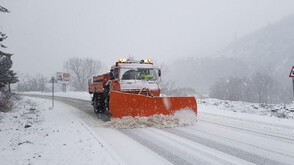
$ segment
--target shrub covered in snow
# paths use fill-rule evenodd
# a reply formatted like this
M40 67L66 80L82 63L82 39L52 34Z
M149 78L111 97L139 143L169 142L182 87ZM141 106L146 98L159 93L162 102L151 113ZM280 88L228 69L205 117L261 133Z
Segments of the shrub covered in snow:
M13 107L15 100L20 100L19 95L18 95L11 93L7 92L9 91L4 90L0 90L0 112L6 112L10 111Z
M0 91L0 111L2 112L6 112L12 109L13 103L12 104L11 94L7 93L9 92L4 91Z

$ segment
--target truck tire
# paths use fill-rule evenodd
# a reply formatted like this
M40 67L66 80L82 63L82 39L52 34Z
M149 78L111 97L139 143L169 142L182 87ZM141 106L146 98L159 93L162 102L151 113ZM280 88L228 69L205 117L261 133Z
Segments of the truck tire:
M103 88L105 89L104 95L105 101L104 100L105 108L105 114L111 116L111 114L109 110L109 98L110 94L109 85L107 85Z
M104 101L105 103L105 99L103 95L104 94L95 93L97 94L94 94L93 98L93 102L94 112L100 114L101 114L105 113L105 105Z

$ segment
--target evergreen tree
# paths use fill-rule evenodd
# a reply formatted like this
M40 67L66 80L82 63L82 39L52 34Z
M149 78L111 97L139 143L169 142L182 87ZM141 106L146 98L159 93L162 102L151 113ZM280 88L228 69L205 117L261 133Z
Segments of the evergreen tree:
M11 59L12 54L1 51L5 48L7 47L1 43L6 39L7 39L7 35L1 32L0 33L0 90L6 86L7 85L8 85L8 89L10 92L10 84L12 83L16 83L18 80L17 76L16 78L16 74L11 68L13 63ZM1 6L0 7L0 13L7 13L10 11L5 8Z
M9 10L1 6L0 7L0 12L7 13L9 13Z

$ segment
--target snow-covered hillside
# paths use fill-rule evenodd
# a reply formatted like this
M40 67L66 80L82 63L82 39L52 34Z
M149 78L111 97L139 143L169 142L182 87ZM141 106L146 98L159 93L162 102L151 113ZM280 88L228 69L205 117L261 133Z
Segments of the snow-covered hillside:
M235 41L222 50L216 52L214 57L190 58L181 58L169 65L168 78L173 81L179 87L190 87L196 89L196 93L207 93L216 80L223 77L227 78L232 77L249 77L257 72L270 76L281 85L279 87L290 90L291 85L291 81L288 76L291 68L294 64L293 62L294 56L294 16L293 14L279 21L271 24L261 29ZM180 80L186 80L184 81L178 81Z
M293 32L294 24L294 14L293 14L286 17L280 21L269 25L255 32L250 34L245 37L238 40L227 47L221 54L222 56L229 57L235 57L246 62L247 64L251 64L256 70L263 69L270 69L266 71L273 71L277 72L285 65L293 65L293 61L290 60L294 57L293 53L294 49L294 30ZM288 73L289 68L287 68Z
M259 30L235 42L228 46L225 50L220 53L220 56L235 58L237 58L245 63L249 66L247 72L253 73L257 71L262 72L275 77L278 81L284 83L288 80L288 76L291 68L294 64L293 62L294 56L293 51L294 53L294 14L292 14L278 22L270 24L266 27Z

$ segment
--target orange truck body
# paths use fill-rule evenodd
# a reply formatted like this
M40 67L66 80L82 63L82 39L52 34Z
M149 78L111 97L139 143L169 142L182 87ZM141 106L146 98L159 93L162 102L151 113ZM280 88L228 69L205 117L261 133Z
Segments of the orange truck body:
M159 114L168 115L173 115L177 111L184 109L190 109L194 111L197 116L197 103L195 97L160 97L160 89L159 82L161 73L159 69L153 66L151 62L146 63L142 61L140 62L117 62L108 73L96 76L94 76L88 85L89 93L93 95L92 102L96 113L104 113L109 112L112 118L121 118L127 116L133 116L131 117L139 116L146 117ZM141 72L148 73L149 77L145 79L139 76Z

